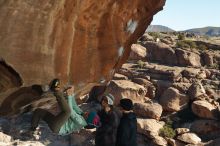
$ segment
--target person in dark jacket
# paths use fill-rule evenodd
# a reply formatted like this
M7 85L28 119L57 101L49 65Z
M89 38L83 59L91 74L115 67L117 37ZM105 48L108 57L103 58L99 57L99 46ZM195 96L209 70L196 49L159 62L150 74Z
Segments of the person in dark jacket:
M101 101L102 108L103 108L98 114L100 118L101 124L101 126L97 128L95 139L95 146L115 146L116 139L117 127L119 123L119 118L117 113L114 107L113 108L114 101L114 97L110 94L106 94L108 95L104 95Z
M133 104L131 100L126 98L120 100L120 107L122 111L123 114L121 118L120 123L118 127L116 141L116 146L137 146L137 139L136 141L137 135L137 121L135 113L133 111Z

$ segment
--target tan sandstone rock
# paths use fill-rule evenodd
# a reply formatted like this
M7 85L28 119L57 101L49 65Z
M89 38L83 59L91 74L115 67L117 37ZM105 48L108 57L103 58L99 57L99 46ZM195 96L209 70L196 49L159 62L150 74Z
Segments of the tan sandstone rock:
M155 136L152 140L152 142L158 146L166 146L167 144L167 142L163 137L159 136Z
M177 64L177 59L175 53L175 52L170 46L163 43L156 43L152 42L148 42L144 44L144 46L147 50L147 59L151 61L154 61L164 64L174 65Z
M0 142L9 143L12 141L12 137L3 133L4 132L0 132Z
M139 44L132 44L131 48L131 52L129 58L129 60L144 60L147 54L146 50L147 49Z
M139 133L143 134L150 138L154 138L154 137L159 135L159 131L162 127L163 129L163 127L165 123L160 121L158 121L154 119L137 119L138 134Z
M152 99L153 98L155 97L156 89L152 82L149 81L149 80L142 78L134 78L133 77L132 82L134 82L138 84L143 86L147 91L146 96Z
M197 98L201 98L206 97L206 92L202 84L200 83L202 82L196 82L194 83L189 87L188 94L192 100Z
M178 60L178 64L181 66L190 66L201 67L201 60L200 55L191 51L188 51L180 49L176 49L176 53Z
M143 103L146 93L146 89L142 86L140 85L127 80L113 80L107 88L106 91L106 93L111 93L115 98L115 105L119 104L120 99L124 98L128 98L133 100L135 103L135 101L139 102L142 101Z
M142 117L145 118L150 118L154 119L159 120L161 116L163 110L161 105L157 103L153 102L148 102L150 103L134 103L134 111L137 115Z
M162 95L159 99L159 103L162 105L164 110L173 112L174 111L178 111L182 109L187 105L189 101L189 97L186 95L179 92L180 91L172 87L171 87L167 89Z
M201 140L196 134L192 133L185 133L177 137L177 139L186 143L191 144L198 144L202 141Z
M192 109L193 113L202 118L213 119L215 119L214 114L214 110L216 109L213 105L206 101L202 100L196 100L198 101L194 101L192 104Z

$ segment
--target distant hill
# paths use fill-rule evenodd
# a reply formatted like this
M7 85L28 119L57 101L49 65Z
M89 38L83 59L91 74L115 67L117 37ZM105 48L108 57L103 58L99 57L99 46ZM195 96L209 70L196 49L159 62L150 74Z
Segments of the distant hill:
M215 36L220 36L220 27L204 27L202 28L197 28L186 30L185 31L185 32L189 32L194 33L200 35Z
M173 32L176 31L168 27L161 25L150 25L147 29L146 31L149 32Z

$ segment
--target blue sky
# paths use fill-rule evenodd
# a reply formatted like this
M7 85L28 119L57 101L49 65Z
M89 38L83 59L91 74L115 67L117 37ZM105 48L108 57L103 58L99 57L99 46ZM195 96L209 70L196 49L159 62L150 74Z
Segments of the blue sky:
M163 10L158 13L154 16L154 19L151 24L158 25L162 25L167 26L175 30L184 30L192 28L196 28L208 26L213 26L220 27L220 0L166 0L166 4Z

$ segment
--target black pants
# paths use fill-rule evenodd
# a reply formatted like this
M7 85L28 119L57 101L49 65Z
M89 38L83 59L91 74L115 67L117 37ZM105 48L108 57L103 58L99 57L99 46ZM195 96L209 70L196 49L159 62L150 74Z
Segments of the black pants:
M40 119L44 120L48 125L53 132L55 133L59 133L59 131L62 125L67 121L70 116L71 112L71 110L69 106L62 93L54 93L55 96L57 100L59 107L60 105L61 112L57 115L56 116L46 110L42 109L37 109L34 111L31 123L31 128L32 126L33 130L38 126Z

